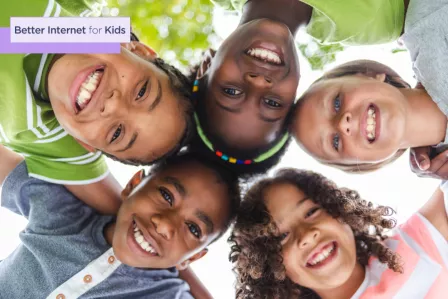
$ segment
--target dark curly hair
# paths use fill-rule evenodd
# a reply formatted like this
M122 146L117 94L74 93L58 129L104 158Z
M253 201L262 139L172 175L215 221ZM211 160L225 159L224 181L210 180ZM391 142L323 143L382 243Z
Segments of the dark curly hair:
M274 177L262 180L253 186L246 195L238 213L234 229L228 241L231 245L230 260L233 264L237 275L236 298L241 299L254 298L258 299L303 298L320 298L317 294L311 290L296 284L287 277L282 257L282 247L277 227L269 213L263 199L264 192L268 187L276 184L287 183L296 186L334 218L339 219L350 226L354 234L356 246L357 262L366 267L370 256L375 256L395 272L402 272L400 257L381 242L386 239L385 232L396 225L395 219L389 218L394 212L390 207L384 206L375 207L372 203L362 199L356 191L337 187L334 183L323 176L313 172L294 169L282 169Z
M385 74L386 76L384 82L397 88L411 88L411 86L396 72L391 68L378 62L370 60L355 60L343 64L334 68L327 72L313 83L308 89L308 90L317 83L331 79L360 74L370 77L380 74ZM383 161L376 163L359 163L355 165L348 165L340 163L328 162L321 162L323 164L334 167L349 173L368 173L381 168L397 160L407 149L399 149L394 155ZM306 99L309 92L305 92L299 99L296 104L294 110L298 110L302 108L302 104Z
M182 99L181 104L184 109L184 115L186 126L184 133L178 143L167 153L160 157L156 160L151 162L138 160L121 160L113 155L103 151L102 153L113 160L124 163L125 164L137 166L142 165L151 165L164 160L178 153L180 150L188 145L195 135L194 123L193 118L194 112L193 105L191 101L191 85L188 77L175 67L167 63L162 59L157 57L148 61L153 64L168 75L170 87L176 96ZM131 41L139 41L137 37L134 33L131 33Z
M249 149L245 150L240 149L236 149L225 142L221 136L210 133L210 123L206 113L204 104L206 92L205 77L199 81L199 90L192 100L196 101L195 106L195 110L201 123L204 133L214 146L225 153L240 159L251 159L262 154L278 143L281 138L287 133L293 114L293 109L291 108L285 119L283 127L274 141L262 148ZM226 165L232 169L239 176L244 179L251 179L257 175L266 173L271 168L278 164L280 160L284 155L289 146L291 140L291 136L280 150L267 160L257 163L253 163L248 165L242 164L232 164L223 160L215 155L216 154L206 146L198 135L195 135L189 147L195 151L199 152L222 165ZM189 80L192 88L195 78L200 65L195 65L190 68Z

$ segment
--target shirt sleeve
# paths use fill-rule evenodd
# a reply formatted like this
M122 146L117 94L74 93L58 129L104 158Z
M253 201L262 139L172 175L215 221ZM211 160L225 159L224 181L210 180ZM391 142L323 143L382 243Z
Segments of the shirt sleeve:
M24 157L28 168L29 175L38 179L56 184L73 185L86 185L100 181L106 177L109 173L105 159L99 151L95 153L89 153L77 157L69 158L59 158L51 159L41 156L31 155Z

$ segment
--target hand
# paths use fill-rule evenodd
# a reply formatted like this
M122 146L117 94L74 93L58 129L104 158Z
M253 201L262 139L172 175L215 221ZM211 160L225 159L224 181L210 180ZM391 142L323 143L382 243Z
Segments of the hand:
M410 148L410 166L413 172L417 174L420 177L441 179L448 180L448 149L436 156L432 159L429 158L431 147L427 146L425 147Z

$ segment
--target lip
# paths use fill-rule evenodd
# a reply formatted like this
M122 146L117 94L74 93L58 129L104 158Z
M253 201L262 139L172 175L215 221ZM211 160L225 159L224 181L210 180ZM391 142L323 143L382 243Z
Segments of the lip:
M159 257L163 256L160 246L152 235L145 229L144 228L135 216L133 218L133 222L131 225L133 231L133 224L135 222L137 226L142 233L145 240L150 243L152 247L156 250L157 254ZM139 249L140 249L146 253L148 253L139 246L138 245ZM131 236L134 242L135 242L135 238L133 237L133 233L132 231L132 236ZM150 255L153 256L155 255Z
M82 84L84 83L86 79L90 74L96 70L101 69L105 70L105 66L103 65L97 65L95 66L86 68L78 73L78 74L73 81L71 86L69 90L69 94L71 101L74 113L76 114L80 113L84 111L90 106L90 102L95 101L99 93L100 88L101 88L105 73L103 73L103 76L97 88L94 93L93 93L89 103L83 110L78 112L76 106L76 99Z
M284 67L286 64L285 55L285 51L278 44L270 42L257 40L257 41L252 42L244 51L245 56L246 55L253 60L261 62L265 65L273 66L278 67ZM276 53L279 57L281 61L281 65L277 65L272 63L266 62L251 56L246 52L253 48L258 48L267 50Z
M379 140L381 129L381 120L379 107L372 103L370 103L366 108L362 116L360 124L360 131L365 139L369 144L372 144ZM371 106L374 108L375 112L375 138L373 141L369 141L366 130L368 111Z
M330 241L332 242L327 242L320 245L310 253L306 259L305 267L312 269L319 269L327 265L333 261L338 254L339 250L339 249L338 245L336 241ZM331 254L322 262L318 264L312 266L308 264L308 260L309 261L314 258L325 248L333 245L335 248Z

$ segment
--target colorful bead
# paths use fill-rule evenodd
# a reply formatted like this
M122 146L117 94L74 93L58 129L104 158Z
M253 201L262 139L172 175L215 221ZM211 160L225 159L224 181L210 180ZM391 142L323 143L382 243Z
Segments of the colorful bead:
M222 157L223 155L223 153L219 151L216 151L216 155L219 157Z
M246 164L250 164L253 162L250 160L246 160L245 159L244 164L248 165Z
M193 92L197 92L198 90L198 86L193 86Z
M233 158L229 158L229 162L235 164L237 160L238 159Z
M244 164L244 161L239 159L238 159L236 164Z
M223 156L221 158L226 161L230 158L229 157L225 155L221 155Z

